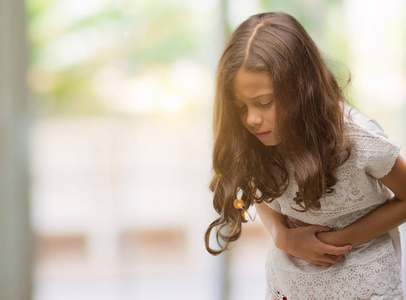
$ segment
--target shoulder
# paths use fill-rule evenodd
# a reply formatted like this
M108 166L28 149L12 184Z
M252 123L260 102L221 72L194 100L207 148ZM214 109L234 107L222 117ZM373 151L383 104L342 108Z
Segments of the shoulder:
M372 138L377 137L388 138L388 135L384 131L381 125L374 119L368 117L359 111L355 108L348 106L350 105L345 105L344 110L344 118L347 128L346 132L348 136L356 138L357 137L368 137Z
M380 124L375 120L366 116L354 108L346 106L344 110L344 117L346 125L346 133L352 145L351 151L356 160L359 167L364 168L366 172L375 177L380 178L387 174L391 169L400 151L400 145L390 140Z

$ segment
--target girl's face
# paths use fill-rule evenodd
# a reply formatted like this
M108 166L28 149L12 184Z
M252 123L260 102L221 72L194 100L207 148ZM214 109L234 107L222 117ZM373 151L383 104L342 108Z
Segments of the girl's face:
M237 74L234 82L233 89L236 98L233 101L239 114L242 124L246 127L248 131L255 135L263 144L269 146L276 145L281 141L276 131L276 110L273 89L273 84L271 76L265 72L254 72L241 69Z

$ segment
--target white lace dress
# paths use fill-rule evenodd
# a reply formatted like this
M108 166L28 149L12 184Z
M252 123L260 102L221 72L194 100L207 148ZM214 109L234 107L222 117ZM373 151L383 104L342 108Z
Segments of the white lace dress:
M266 262L267 288L266 300L283 299L284 295L288 300L335 299L343 300L352 299L403 299L402 282L401 283L400 242L399 231L396 229L365 244L355 247L335 264L329 268L315 265L294 257L279 249L272 242ZM304 213L298 212L292 208L299 208L293 200L298 190L296 180L291 180L286 192L279 198L268 205L277 212L287 215L307 223L328 226L335 229L342 229L370 212L387 201L394 194L376 179L381 178L387 174L392 168L400 150L400 146L389 140L377 122L352 109L350 113L354 122L359 126L351 125L346 133L355 142L349 159L337 169L338 183L334 186L335 194L321 199L321 210ZM350 107L346 107L347 113Z

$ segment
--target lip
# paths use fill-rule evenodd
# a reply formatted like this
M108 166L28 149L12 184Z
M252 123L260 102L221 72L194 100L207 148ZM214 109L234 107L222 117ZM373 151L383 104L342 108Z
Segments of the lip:
M262 132L255 132L255 135L259 138L264 138L270 134L272 132L270 131L266 131Z

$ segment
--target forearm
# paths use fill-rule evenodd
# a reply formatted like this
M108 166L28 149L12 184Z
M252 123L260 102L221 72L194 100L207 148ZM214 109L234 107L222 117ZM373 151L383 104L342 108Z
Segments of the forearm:
M278 213L269 207L264 203L256 204L257 211L263 223L272 236L276 247L298 258L302 259L311 263L328 267L335 263L345 253L347 252L352 248L348 245L341 247L337 247L325 244L316 237L317 233L324 231L330 231L330 228L323 226L308 226L296 228L292 228L287 224L284 216Z
M367 215L345 228L334 232L322 233L318 233L318 238L323 242L337 246L341 246L350 244L354 247L365 243L386 233L400 225L406 221L406 202L393 198L386 203L382 205Z
M266 203L262 202L255 205L258 215L268 231L271 235L275 242L277 247L280 248L286 243L286 231L288 228L284 216L271 209Z

